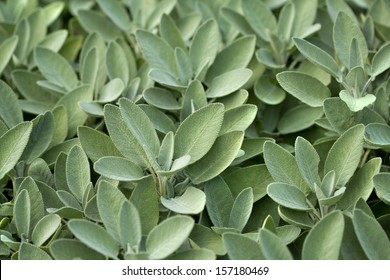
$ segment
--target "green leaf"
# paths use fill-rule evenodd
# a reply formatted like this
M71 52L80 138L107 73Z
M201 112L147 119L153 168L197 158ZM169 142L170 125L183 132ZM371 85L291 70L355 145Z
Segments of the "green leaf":
M220 52L216 56L215 60L208 70L206 80L209 83L216 77L233 70L245 68L249 63L252 58L255 46L256 40L255 36L251 35L247 36L244 36L236 40L229 45Z
M158 131L164 133L162 134L166 134L170 132L174 132L176 129L176 127L172 119L166 114L160 110L153 106L151 106L144 104L140 104L139 106L146 114L149 118L153 124L154 128Z
M261 248L261 250L263 254L267 260L292 260L293 258L288 248L287 247L277 235L266 229L260 229L259 236L259 241Z
M102 260L106 258L96 251L91 249L85 245L81 242L75 239L57 239L50 245L50 251L55 260L71 260L75 259L92 260Z
M351 260L367 260L367 257L362 248L356 235L351 217L345 215L344 218L345 224L343 238L340 251L340 259Z
M298 49L309 61L318 66L338 80L340 80L341 76L339 67L336 62L328 53L311 43L305 40L297 38L292 38L295 44Z
M184 193L180 196L169 199L165 198L166 197L161 197L161 202L165 207L174 212L181 214L198 214L203 211L206 203L206 197L204 192L194 187L188 187Z
M315 149L310 142L302 137L298 137L295 142L295 156L299 169L307 184L313 189L314 184L320 185L319 170L320 157Z
M137 181L144 178L143 170L137 165L131 161L125 158L112 156L107 156L101 158L94 163L94 170L101 175L110 179L121 181L129 181L127 182Z
M10 87L4 82L0 79L0 97L2 101L0 104L0 118L10 129L23 121L23 116L22 111L19 105L16 95Z
M277 74L276 77L281 86L288 92L296 98L303 102L312 107L322 107L323 103L325 99L330 97L331 93L329 89L321 82L315 78L307 74L298 72L288 71L284 71L284 72Z
M361 53L361 57L365 60L368 55L368 49L365 37L356 22L351 19L348 15L343 12L339 12L337 15L333 31L333 41L336 53L338 57L345 66L349 67L350 63L350 49L353 39L356 39Z
M314 223L308 212L299 210L295 210L287 208L284 207L279 205L278 209L278 213L281 218L288 223L295 226L299 227L303 229L309 229L313 227Z
M241 148L245 153L244 155L237 158L233 161L233 165L236 165L241 163L247 160L257 156L263 153L263 147L265 142L268 141L274 141L274 139L273 138L265 137L257 137L255 138L250 138L244 139L243 143L241 147Z
M91 161L95 162L99 159L106 156L112 156L121 157L122 155L115 146L109 136L99 131L89 127L85 126L80 126L77 133L82 147L85 152Z
M133 191L131 195L130 200L136 207L140 216L142 226L142 230L143 234L149 233L157 224L159 220L159 201L156 190L156 184L152 176L149 176L139 182Z
M277 22L275 17L271 11L262 1L254 0L248 0L246 1L242 1L241 5L246 19L255 32L260 35L263 40L269 41L269 37L268 32L276 32L277 28Z
M386 148L390 147L390 127L386 124L375 123L371 123L366 126L365 131L365 140L371 145L378 147Z
M220 135L233 131L245 131L251 124L254 120L256 116L257 112L257 106L250 104L245 104L226 111L225 112L223 123L220 131Z
M376 175L375 175L373 179L374 184L375 186L375 190L378 197L383 201L388 204L390 204L390 196L389 181L390 173L380 173Z
M207 182L204 188L204 190L206 197L206 206L208 214L214 226L219 227L227 227L229 222L231 210L233 206L234 200L231 192L225 181L219 176Z
M158 162L160 166L161 166L163 170L169 170L172 164L173 155L174 151L174 136L173 132L168 132L165 136L161 144L160 151L159 149Z
M97 2L106 15L115 23L115 25L122 29L125 32L129 30L130 26L130 22L129 15L125 8L117 1L103 0L98 0Z
M22 190L18 195L16 198L14 208L13 214L18 235L20 238L24 239L29 237L31 222L31 202L29 194L27 190Z
M66 178L68 186L71 191L75 196L79 202L82 202L87 187L91 180L90 173L90 169L88 159L86 155L80 146L76 145L70 151L66 161Z
M205 92L201 82L197 80L193 80L195 81L190 82L184 95L183 102L180 119L183 120L186 118L193 112L193 108L201 108L206 106L207 104L207 100Z
M297 163L294 157L286 150L280 146L272 142L265 142L264 147L264 159L267 167L273 178L278 182L284 183L295 186L300 189L304 193L309 193L310 189L305 180L301 174Z
M56 232L59 227L61 223L61 217L55 214L50 214L48 215L43 217L36 225L32 233L32 234L31 238L33 243L37 246L41 246L42 245Z
M44 250L40 249L40 248L28 243L22 242L19 252L18 257L19 260L52 260L52 259L49 254L47 254Z
M254 240L250 238L240 234L234 233L224 233L223 236L223 240L227 250L229 258L232 260L261 260L265 259L262 253L260 245Z
M390 260L390 244L389 239L386 233L378 222L374 218L369 216L359 209L355 209L354 211L352 220L356 235L365 253L369 259L374 260Z
M344 228L344 219L342 213L339 211L334 211L322 218L311 230L304 241L302 253L302 259L309 260L337 260L339 256L341 244L343 236Z
M99 68L99 56L97 47L93 47L88 51L83 60L80 59L80 77L81 81L85 84L88 84L95 85L98 74Z
M191 163L195 162L201 158L210 150L218 135L222 124L224 113L224 105L215 102L214 104L210 104L194 112L181 123L176 132L175 137L175 149L174 153L175 159L185 155L191 155Z
M342 90L339 94L340 98L346 103L348 107L352 112L356 112L360 111L364 108L374 103L376 99L375 95L371 94L366 94L365 96L361 97L354 97L349 94L346 90Z
M76 75L70 64L67 62L65 58L58 54L48 49L40 47L37 47L34 53L36 62L39 69L44 77L49 81L53 83L58 86L62 87L69 91L75 89L78 83L78 80Z
M166 14L163 14L161 18L160 26L160 32L161 36L175 51L176 52L180 49L182 50L180 51L186 50L186 46L180 33L180 31L177 26L175 22L171 17Z
M100 34L105 41L115 40L116 38L121 36L121 30L109 20L100 13L96 11L85 9L81 9L77 11L77 17L79 21L81 26L89 33L96 33Z
M357 171L349 181L346 186L345 192L340 200L337 205L338 209L346 210L354 206L356 202L360 198L367 200L370 196L374 187L374 177L379 171L381 167L382 160L379 158L373 158L367 162L364 166Z
M212 250L215 254L220 255L224 255L226 254L226 250L221 236L213 231L213 230L207 227L200 224L195 224L193 230L191 231L190 238L190 242L195 244L197 245L193 247L198 247L210 250Z
M75 236L78 239L90 248L112 259L116 259L119 252L119 247L115 240L99 225L84 219L71 219L68 223L68 227Z
M199 160L188 167L188 174L194 184L198 184L209 180L217 176L221 173L232 163L238 152L241 146L245 134L241 131L232 131L221 136L217 138L215 142L211 148L206 155Z
M241 191L238 195L234 201L231 211L228 225L229 227L234 228L240 231L241 232L244 228L249 218L252 211L253 205L253 193L252 189L248 187Z
M285 91L280 87L273 83L273 79L270 78L265 76L261 76L256 82L255 84L254 91L257 98L263 102L270 105L275 105L279 104L285 99L286 95Z
M214 78L211 82L211 84L206 94L208 98L215 98L224 96L228 95L237 90L241 88L250 78L252 74L252 70L245 68L241 68L243 69L238 69L229 71L222 74Z
M138 30L136 33L136 37L142 52L145 58L148 62L151 68L167 71L166 72L176 77L177 71L177 67L175 61L174 51L171 46L159 37L147 31Z
M124 248L129 245L134 248L140 244L142 237L141 221L137 210L135 206L130 202L126 200L122 205L120 210L118 223L119 229L119 233L122 246Z
M198 27L193 37L191 46L189 54L192 64L193 69L193 73L195 73L195 76L198 76L204 67L208 67L212 64L215 59L219 49L220 37L218 26L216 21L211 18Z
M111 80L118 78L126 85L128 84L129 80L129 69L126 58L124 60L125 53L121 46L117 42L113 41L108 44L105 58L107 70L108 75Z
M339 137L330 150L326 159L324 167L324 175L333 169L336 173L336 184L340 186L345 185L354 173L359 164L360 160L363 150L363 143L364 125L356 125L348 130Z
M74 136L77 131L77 127L84 124L88 117L88 115L77 105L81 101L91 101L93 93L92 89L90 85L83 85L73 90L65 95L57 102L56 106L60 106L62 105L66 108L68 121L68 133L67 137L69 138Z
M148 89L144 91L143 96L146 102L158 108L165 110L180 110L181 106L177 100L177 97L175 93L161 88L156 88L152 87L154 88L148 88Z
M127 200L123 193L116 187L107 182L103 180L99 183L97 193L97 205L99 212L100 216L107 231L112 237L119 242L121 241L119 230L120 228L119 221L120 223L120 213L123 203Z
M18 36L14 35L10 37L2 42L0 46L0 73L2 73L4 69L7 65L13 54L16 48L18 41Z
M146 28L148 29L152 29L156 27L156 26L160 24L162 16L165 14L170 14L171 12L174 8L176 4L176 0L162 0L164 1L157 2L155 6L153 11L148 18L146 24Z
M52 111L54 119L54 130L51 143L50 142L50 147L57 145L65 141L68 132L67 113L66 108L63 106L56 106Z
M298 188L292 185L284 183L275 182L268 185L267 189L267 193L274 201L283 206L292 209L301 210L306 211L311 209L307 202L305 194Z
M382 45L380 49L376 52L372 60L371 71L371 75L373 76L377 76L385 71L390 68L390 42L386 43L387 44Z
M305 104L301 104L288 110L283 115L280 119L277 127L280 133L287 134L297 132L309 128L314 125L315 121L323 116L323 109L320 107L310 107Z
M185 216L175 216L165 220L155 227L149 234L146 240L146 249L149 254L149 259L162 259L168 256L177 250L188 237L191 231L194 226L194 221L191 217Z
M4 134L0 138L0 147L2 147L0 150L0 180L16 165L24 150L29 140L29 137L33 126L32 122L22 122L9 130Z

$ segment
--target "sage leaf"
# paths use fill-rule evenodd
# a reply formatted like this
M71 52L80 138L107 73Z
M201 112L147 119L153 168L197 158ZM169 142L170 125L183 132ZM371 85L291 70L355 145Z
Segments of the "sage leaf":
M373 76L377 76L385 71L389 68L390 68L390 62L389 64L390 58L390 43L386 43L376 52L372 60L371 71L371 75Z
M57 260L71 260L75 259L92 260L104 260L105 258L103 255L88 247L83 243L76 239L57 239L51 244L50 249L51 255Z
M268 78L270 77L261 76L256 82L255 84L254 91L257 98L267 104L271 105L275 105L279 104L284 100L286 96L286 92L280 87L275 84L274 85L273 79Z
M375 95L371 94L366 94L365 96L356 98L357 97L353 97L344 90L342 90L339 94L340 98L346 103L349 109L353 112L357 112L362 110L363 108L368 106L375 102L376 98Z
M174 145L174 157L178 158L185 155L190 155L191 159L190 163L194 163L205 155L210 150L218 135L223 122L224 110L224 106L218 103L214 103L206 106L193 113L182 122L176 131Z
M19 252L18 257L19 260L52 260L52 259L49 254L48 254L43 250L31 244L24 242L22 242Z
M267 193L274 201L283 206L292 209L301 210L306 211L311 209L306 200L305 194L298 188L292 185L287 185L289 184L276 182L268 185L267 189Z
M76 145L70 151L66 161L66 178L68 186L71 191L75 196L79 202L82 202L87 187L91 180L90 173L90 169L88 159L86 155L80 146Z
M390 260L390 244L388 236L378 222L374 218L369 216L359 209L354 209L353 216L352 220L356 235L365 253L369 259L374 260Z
M200 213L204 209L206 202L206 197L204 192L194 187L188 187L184 193L180 196L168 199L164 197L161 197L161 202L165 207L174 212L181 214L196 214Z
M153 229L149 234L146 240L146 249L149 254L149 259L162 259L168 256L177 250L188 237L194 225L194 220L187 216L176 216L167 219L162 222Z
M211 85L206 94L208 98L215 98L225 96L241 88L250 78L252 74L252 70L245 68L241 68L243 69L238 69L229 71L216 77L211 81Z
M32 232L32 241L36 246L40 246L46 242L55 232L59 227L61 223L61 217L55 214L50 214L48 215L43 217L36 225L33 231Z
M4 134L0 138L0 145L2 148L0 151L0 178L2 178L16 165L24 150L29 140L33 125L32 122L22 122L9 130Z
M119 252L119 247L115 240L99 225L84 219L71 219L68 223L68 227L73 234L82 242L87 246L92 249L112 259L116 259Z
M121 46L117 42L113 41L107 46L106 57L106 63L107 71L108 75L111 80L118 78L126 85L128 84L130 75L128 66L127 61L123 58L125 57L125 53Z
M251 188L246 188L238 194L238 195L234 201L231 211L228 226L232 228L234 228L241 232L244 228L250 216L253 206L253 192Z
M390 176L389 173L380 173L376 175L375 176L373 179L377 196L383 201L388 204L390 204L390 191L388 187L388 180Z
M145 90L143 94L145 101L154 106L161 109L166 110L180 110L181 106L177 100L174 93L164 89L158 88L150 88L146 90Z
M255 118L257 113L257 106L250 104L245 104L226 111L225 112L223 123L220 131L220 135L233 131L244 131L251 125Z
M325 161L324 170L325 174L332 170L336 171L336 184L340 186L345 185L354 173L359 164L360 160L363 150L363 143L364 125L357 125L349 129L338 138L331 148Z
M313 189L314 184L320 185L319 170L320 157L314 147L307 140L302 137L298 137L295 142L295 156L299 169L307 184Z
M297 132L308 128L312 126L315 122L317 120L323 116L323 109L320 107L311 107L305 104L301 104L297 106L290 109L284 113L279 122L277 127L280 133L287 134Z
M365 131L365 140L372 145L379 147L386 148L390 146L390 127L386 124L375 123L371 123L366 126Z
M21 238L28 238L30 233L31 219L31 202L29 194L27 190L22 190L18 195L15 201L14 212L13 214L15 218L15 223L18 235Z
M137 165L131 161L125 158L119 157L110 156L106 156L101 158L94 163L94 170L101 175L114 180L123 181L129 181L127 182L138 181L144 177L143 170Z
M103 0L98 0L97 2L101 8L106 14L115 24L117 26L123 30L123 31L127 31L130 27L130 21L129 16L126 10L123 6L121 6L119 2L115 1Z
M235 233L224 233L223 236L223 240L227 250L228 255L230 259L239 260L260 260L265 259L262 253L260 245L255 241L246 236Z
M263 254L267 260L292 260L293 258L288 248L287 247L277 235L266 229L260 229L259 236L259 241L261 248L261 250Z
M209 228L200 224L195 224L193 230L191 231L190 238L190 242L196 244L196 246L213 251L215 254L220 255L225 255L226 253L226 249L223 243L222 237Z
M3 41L0 46L0 73L2 73L4 69L7 65L13 54L16 48L18 41L18 36L14 35L9 38Z
M129 245L135 249L140 244L142 236L141 221L137 210L135 206L130 202L126 200L122 205L120 209L119 220L118 222L120 239L121 241L122 247Z
M0 103L0 119L10 128L22 122L23 118L22 111L19 105L18 100L15 94L11 88L7 84L1 80L0 83L0 96L3 102Z
M97 33L106 41L115 40L116 38L121 36L121 30L113 23L99 12L86 9L81 9L77 11L77 17L81 25L84 29L90 33Z

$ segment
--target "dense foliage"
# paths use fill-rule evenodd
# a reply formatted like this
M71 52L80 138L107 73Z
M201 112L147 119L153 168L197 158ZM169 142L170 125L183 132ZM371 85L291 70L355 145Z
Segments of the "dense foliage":
M390 259L390 125L389 100L390 88L390 0L147 0L7 0L0 2L0 237L0 254L2 259Z

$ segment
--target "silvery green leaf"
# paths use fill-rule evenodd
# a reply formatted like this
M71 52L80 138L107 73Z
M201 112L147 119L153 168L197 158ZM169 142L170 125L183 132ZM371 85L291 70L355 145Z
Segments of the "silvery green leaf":
M95 162L99 159L105 156L116 156L120 158L121 154L115 146L109 136L99 131L86 126L80 126L77 133L82 147L85 152L91 161Z
M341 244L343 236L344 228L344 221L343 214L339 211L334 211L324 217L311 229L304 242L302 252L302 259L311 260L337 260L339 256Z
M138 181L144 177L143 171L141 167L129 160L125 158L121 157L110 156L106 156L101 158L94 163L94 170L101 175L107 178L120 181L124 181L129 182Z
M339 187L345 185L354 173L359 164L360 160L363 150L363 143L364 125L357 125L347 130L345 133L344 132L333 145L329 152L325 162L324 169L325 174L332 170L336 171L336 183Z
M118 259L119 247L116 241L99 225L84 219L71 219L68 223L68 227L73 234L83 243L90 248L110 258L114 259Z
M174 160L171 165L170 170L166 171L157 171L157 174L163 176L172 176L179 172L180 171L185 168L189 165L191 160L191 156L187 155L185 155L181 157Z
M207 100L205 92L201 82L197 80L192 80L194 81L191 81L186 90L184 96L182 104L182 108L180 117L182 121L183 120L189 116L193 111L194 107L198 109L199 109L207 105Z
M229 222L230 213L233 206L234 200L231 192L225 181L219 176L207 182L204 188L204 191L206 195L206 206L208 214L214 226L219 227L227 227Z
M66 30L59 30L53 32L46 36L44 40L42 40L39 44L40 47L43 47L51 50L55 52L61 51L60 50L64 44L68 36L68 31Z
M99 102L91 101L80 101L78 104L79 107L86 113L90 116L95 117L103 117L104 115L104 109L103 105Z
M365 96L361 97L354 97L352 96L344 90L342 90L339 94L340 98L346 103L348 107L352 112L356 112L360 111L364 108L374 103L376 99L375 95L371 94L366 94Z
M267 193L274 201L283 206L291 209L300 210L306 211L311 209L307 202L305 194L298 188L292 185L284 183L275 182L268 185L267 189Z
M65 6L65 3L61 2L57 2L55 1L43 7L43 11L45 15L46 25L48 26L54 22L59 17L63 10Z
M130 27L130 20L129 15L125 8L117 1L103 0L99 0L96 2L100 5L99 6L104 12L115 24L117 26L122 30L124 31L128 31Z
M243 235L235 233L223 233L223 239L229 258L233 260L260 260L265 259L260 246L259 243L252 239Z
M380 173L376 175L375 175L373 179L377 196L383 201L388 204L390 204L390 190L388 186L389 186L389 180L390 176L389 173Z
M177 100L177 95L175 92L160 88L152 87L144 91L143 96L146 102L158 108L165 110L173 110L171 111L180 110L181 106Z
M48 149L41 157L47 162L49 166L55 163L57 158L61 152L65 153L69 153L70 150L76 145L80 145L80 142L78 138L74 138L65 141Z
M238 152L241 146L243 139L244 135L242 131L232 131L221 136L217 138L213 145L206 155L199 160L188 167L188 174L194 184L198 184L204 182L213 178L217 176L221 173L231 164Z
M341 12L345 13L353 22L358 23L357 19L354 12L350 6L346 3L344 1L332 0L326 0L326 4L328 13L333 22L335 22L337 17L338 13Z
M118 78L126 85L128 84L130 75L127 60L123 58L125 58L125 53L121 46L115 41L111 41L108 46L106 51L106 55L105 59L107 72L110 79L112 80Z
M356 22L353 21L348 15L343 12L337 14L334 26L333 37L333 41L336 53L338 57L345 66L350 67L350 47L352 43L353 39L356 39L361 53L360 55L364 61L368 55L368 49L365 37Z
M337 205L338 208L343 210L345 209L349 209L354 206L355 202L360 198L367 200L370 196L373 190L374 186L374 177L380 170L382 160L378 157L370 160L361 168L356 172L346 185L346 190Z
M222 124L224 113L224 106L218 103L214 103L202 108L188 116L180 125L177 130L175 136L175 149L174 153L175 159L185 155L191 155L191 164L201 158L210 150L218 135Z
M245 104L226 111L225 112L223 123L219 134L222 135L229 132L234 131L244 131L251 125L255 118L257 113L257 106L250 104Z
M123 204L127 200L125 196L118 188L107 182L103 180L99 183L97 193L97 205L100 216L107 231L115 240L119 242L121 241L120 234L120 224L119 226L120 218L120 214L121 208Z
M170 13L174 8L176 4L176 0L164 0L159 2L154 6L153 7L153 11L149 16L146 22L146 28L148 29L152 29L158 25L161 21L163 15L166 14L170 14Z
M99 12L87 9L81 9L77 11L77 19L79 20L80 24L84 29L90 33L96 33L100 34L105 41L115 40L116 38L121 36L121 30L113 23Z
M57 85L63 87L69 91L75 89L78 83L78 79L74 71L71 66L64 57L48 49L41 47L37 47L34 52L37 65L42 74L48 81L52 82Z
M252 138L244 139L241 148L244 152L244 155L240 157L235 159L232 164L236 165L254 157L255 157L263 153L263 147L265 142L268 141L274 141L274 139L273 138L265 137L260 137L256 138Z
M314 64L318 66L338 80L340 80L341 76L339 67L334 59L326 52L317 46L305 40L297 38L292 38L295 44L298 49L303 55L307 59Z
M59 260L71 260L75 259L94 260L104 260L105 258L104 256L94 250L91 249L76 239L56 239L50 246L50 252L54 259Z
M66 177L67 183L69 188L73 194L77 198L79 202L82 202L84 195L86 189L91 180L90 173L90 169L88 159L86 155L80 146L76 145L69 152L66 162Z
M144 104L140 104L139 106L146 114L149 118L153 124L154 128L158 131L164 134L168 134L167 133L176 131L176 127L174 121L166 114L162 111L153 106L148 105Z
M318 199L319 203L323 206L332 206L339 202L340 200L343 196L345 192L346 187L341 187L340 189L336 190L333 196L326 198L322 198Z
M165 71L171 75L176 76L177 72L177 67L175 61L174 51L171 46L162 39L151 33L146 31L138 30L136 33L136 37L143 55L148 62L151 67L156 69Z
M73 194L63 190L60 190L56 191L58 197L63 204L64 205L71 208L76 209L79 211L82 211L82 208L79 201L77 199Z
M297 132L309 128L314 125L315 121L323 116L323 109L320 107L310 107L305 104L301 104L288 110L283 115L280 119L277 127L280 133L287 134Z
M36 224L36 225L33 231L32 232L32 241L36 246L40 246L46 242L55 232L59 227L61 223L61 217L55 214L50 214L45 216Z
M189 54L192 64L193 69L193 73L197 76L201 73L203 67L207 67L213 63L217 54L219 49L220 37L218 26L216 20L210 19L205 22L198 28L193 37L191 46Z
M177 250L188 237L194 225L194 221L191 217L187 216L175 216L167 219L162 222L154 228L152 230L149 234L146 240L146 249L149 254L149 259L162 259L168 256Z
M150 79L154 81L171 89L177 90L181 90L185 88L185 85L181 83L181 81L173 75L168 72L169 71L154 68L150 70L149 75Z
M38 247L28 243L22 242L18 255L18 259L21 260L52 260L52 259L48 253Z
M23 190L22 189L16 198L14 207L13 214L15 220L15 224L17 231L19 237L23 239L24 238L28 238L30 234L31 220L31 202L29 194L27 190Z
M255 44L256 39L254 35L249 35L238 39L233 42L216 55L215 60L208 70L206 77L206 81L209 83L216 77L224 73L237 69L245 68L249 63L253 55Z
M85 84L90 84L95 85L96 80L97 78L99 67L99 59L97 47L94 47L89 50L85 56L84 60L81 61L83 62L80 66L80 75L81 81Z
M169 170L171 166L173 158L174 150L174 136L173 132L168 132L165 136L161 144L158 157L158 163L162 168L164 170Z
M359 67L363 68L365 65L365 58L362 57L363 54L362 53L359 46L358 42L356 38L353 38L351 42L351 44L349 52L350 57L349 60L348 68L350 69L354 69L355 67Z
M267 260L292 260L293 258L288 248L276 234L266 229L260 229L259 236L259 241L261 248L261 250L263 254Z
M0 151L0 178L2 178L16 165L24 150L29 140L33 125L32 122L22 122L9 130L0 137L0 146L2 147Z
M231 211L228 224L229 227L234 228L241 232L244 228L247 223L253 208L253 193L252 188L248 187L241 191L237 196L234 201Z
M261 76L256 82L255 84L254 91L257 98L263 102L270 105L275 105L279 104L285 99L286 95L285 91L274 83L270 78L265 76Z
M161 18L160 27L160 32L161 36L173 49L177 48L182 50L183 51L187 49L187 48L180 33L180 31L177 26L173 19L169 15L165 14L163 14Z
M303 193L309 193L310 189L306 182L304 178L301 174L297 163L294 157L286 150L280 146L272 142L265 142L264 147L264 159L267 167L270 173L274 179L278 182L284 183L298 187Z
M390 69L390 62L389 64L390 58L390 43L385 43L387 44L382 45L380 49L376 52L372 60L371 70L371 74L372 76L376 76L382 73L388 69L389 67Z
M302 137L298 137L295 142L295 157L300 171L305 180L312 190L315 183L319 185L320 183L319 172L319 168L320 158L317 152L310 142Z
M299 19L299 17L296 17L295 6L294 2L290 2L285 4L282 8L280 13L279 18L277 25L277 32L276 32L281 39L287 43L290 39L293 31L294 25L294 21L295 19ZM299 28L297 25L298 32L300 32Z
M286 66L284 62L277 59L276 55L272 53L269 49L265 48L260 48L256 53L256 57L258 60L258 61L269 68L274 69L282 69Z
M220 255L225 255L226 253L226 249L223 243L222 237L209 228L200 224L195 224L193 229L190 235L190 242L196 244L196 247L204 248L205 249L212 250L215 254Z
M130 202L126 200L122 205L120 209L118 225L119 227L119 233L122 247L129 245L133 247L139 246L142 236L141 221L137 210L135 206Z
M333 194L336 187L336 172L333 170L332 170L327 173L324 176L320 186L320 189L325 197L329 197Z
M13 54L16 48L18 41L18 36L14 35L13 35L2 42L0 46L0 73L2 73L2 72L7 65Z
M369 259L374 260L390 260L390 244L389 239L386 233L376 219L368 215L359 209L354 209L353 216L352 220L356 235L365 253Z
M282 240L283 244L287 245L295 241L299 236L301 232L301 228L291 225L284 225L276 228L276 233L278 237Z
M316 1L308 0L301 0L293 2L295 9L295 14L292 34L300 38L303 38L311 34L311 32L315 32L318 27L318 29L322 26L318 26L318 24L313 24L316 19L318 15L318 2L320 1L314 0ZM315 31L311 31L310 28L314 28ZM279 20L280 22L280 15Z
M325 99L330 97L331 93L328 87L327 87L318 80L310 75L298 72L288 71L284 71L284 72L277 74L276 77L281 86L288 92L296 98L303 102L312 107L322 107L323 103Z
M267 41L269 40L268 31L272 32L276 32L277 28L277 22L275 17L271 11L263 2L255 0L249 0L241 2L241 4L245 17L249 24L258 35L260 35L263 40Z
M206 197L203 191L194 187L188 187L184 193L180 196L168 199L164 197L161 197L161 203L167 208L172 211L176 213L183 214L198 214L203 211L206 203Z
M2 101L0 104L0 118L10 129L23 121L23 116L22 111L19 105L18 100L16 95L13 91L6 83L1 80L0 83L0 97Z
M213 98L225 96L230 94L235 91L239 89L248 81L251 76L253 72L250 69L244 68L238 69L229 71L222 74L216 77L212 80L209 88L206 94L208 98Z

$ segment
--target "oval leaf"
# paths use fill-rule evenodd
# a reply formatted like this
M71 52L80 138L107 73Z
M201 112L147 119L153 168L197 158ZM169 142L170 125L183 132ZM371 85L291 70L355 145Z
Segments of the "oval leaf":
M177 213L184 214L197 214L203 211L206 203L206 197L204 192L194 187L188 187L185 192L181 196L168 199L164 197L161 198L161 203L168 209Z
M302 210L309 210L311 209L306 200L306 196L301 190L294 186L283 183L274 182L270 184L267 188L267 193L274 201L283 206L291 209Z
M206 94L208 98L215 98L224 96L228 95L237 90L241 88L250 78L252 74L252 70L245 68L241 69L238 69L227 72L218 76L213 79L209 88Z
M95 162L94 166L94 170L101 175L114 180L131 182L132 181L138 181L144 177L143 170L139 166L127 159L119 157L108 156L101 158Z

